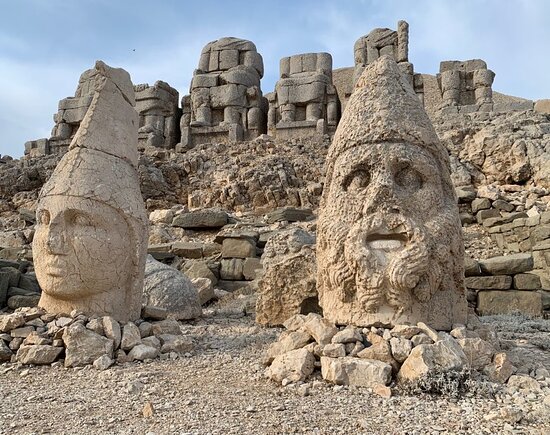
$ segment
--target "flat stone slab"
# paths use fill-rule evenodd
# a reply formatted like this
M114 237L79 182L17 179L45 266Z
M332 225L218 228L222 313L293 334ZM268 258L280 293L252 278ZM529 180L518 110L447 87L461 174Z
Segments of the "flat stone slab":
M482 272L493 275L515 274L533 270L533 258L531 254L525 253L521 253L519 254L515 254L504 256L495 257L487 259L479 260L479 262Z
M266 219L268 223L273 223L281 221L295 222L308 220L309 218L313 216L311 209L304 209L289 207L285 207L272 212L267 215Z
M216 209L205 209L181 214L175 217L172 222L172 226L190 229L197 228L220 228L227 224L228 220L228 216L225 211Z
M537 292L533 292L517 290L513 290L501 291L492 290L488 291L479 291L478 298L477 310L480 315L493 315L519 313L531 316L540 316L542 313L542 298L541 294Z
M465 279L465 287L472 289L478 289L482 290L484 289L505 290L510 289L512 285L512 277L505 275L498 276L489 276L467 277Z

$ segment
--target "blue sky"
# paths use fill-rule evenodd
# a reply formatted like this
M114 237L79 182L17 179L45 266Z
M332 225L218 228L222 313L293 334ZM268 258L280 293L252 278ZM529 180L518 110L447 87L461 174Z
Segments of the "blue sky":
M165 80L185 95L202 47L209 41L225 36L234 36L252 40L264 58L265 75L261 85L264 93L271 92L277 79L279 58L293 54L326 51L332 54L334 68L353 65L353 45L356 39L376 27L396 28L398 19L406 19L410 25L409 57L417 72L436 74L441 60L483 58L496 74L494 89L500 92L531 99L550 98L550 0L333 0L254 0L147 1L137 0L0 0L2 24L0 28L0 154L21 157L25 141L49 136L58 100L74 94L80 73L93 66L96 58L129 71L135 84Z

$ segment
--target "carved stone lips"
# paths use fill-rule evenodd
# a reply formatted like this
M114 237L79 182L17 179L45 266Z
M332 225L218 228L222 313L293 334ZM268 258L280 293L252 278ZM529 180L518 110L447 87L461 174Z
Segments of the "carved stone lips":
M56 277L63 276L67 273L66 267L66 263L64 261L60 261L56 258L46 263L45 268L46 272L48 275Z
M378 229L368 234L365 239L365 242L369 248L379 250L390 251L402 249L408 240L407 234L400 224L398 227L392 230Z

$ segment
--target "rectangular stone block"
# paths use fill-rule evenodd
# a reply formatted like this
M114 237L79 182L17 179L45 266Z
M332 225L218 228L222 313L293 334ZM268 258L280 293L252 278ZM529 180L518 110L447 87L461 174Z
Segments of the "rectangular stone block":
M465 280L465 286L468 288L482 290L486 289L505 290L510 289L512 284L512 276L502 275L500 276L488 276L466 277Z
M290 75L297 74L303 72L302 67L302 56L300 55L290 56Z
M245 258L243 266L243 275L246 280L253 280L257 278L259 274L262 270L262 266L260 258Z
M477 312L481 315L491 315L519 313L530 316L540 316L542 313L542 297L540 293L536 292L529 292L518 290L511 290L507 291L482 291L478 292L478 297Z
M256 247L254 242L248 239L242 238L225 238L222 243L222 258L241 258L256 257Z
M214 87L218 85L218 74L201 74L193 77L191 87L193 89L200 87L204 87L209 88Z
M71 124L80 123L83 119L86 114L88 107L78 107L80 108L67 109L62 111L61 116L62 120L67 123Z
M194 242L174 242L171 246L171 252L180 257L197 259L198 258L202 258L203 252L202 248L202 244Z
M239 258L233 258L229 259L221 259L220 278L223 280L241 280L244 278L243 271L243 267L244 261Z
M541 288L541 281L539 276L535 274L527 273L521 273L523 274L518 274L513 277L514 288L520 290L535 290Z
M211 51L210 53L208 71L215 71L219 70L219 51Z
M226 70L238 66L239 62L239 50L222 50L219 55L219 68L222 70Z
M239 85L229 84L210 88L211 105L215 108L220 108L228 106L238 106L242 107L246 106L246 87Z
M533 269L533 259L531 254L525 254L515 254L511 255L494 257L487 259L480 260L480 265L483 272L494 275L515 274L528 271Z

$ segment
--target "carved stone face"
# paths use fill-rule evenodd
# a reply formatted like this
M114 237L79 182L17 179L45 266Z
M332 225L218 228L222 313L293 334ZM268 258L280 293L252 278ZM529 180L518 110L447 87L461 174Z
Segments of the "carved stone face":
M67 301L84 299L96 295L123 291L135 266L132 265L133 254L131 251L132 245L129 227L122 215L113 208L97 201L69 196L54 195L42 198L37 209L37 223L33 246L37 277L46 294L56 299Z
M376 323L363 320L376 313L383 323L392 323L390 319L414 320L415 305L427 303L437 291L446 286L454 289L454 265L450 264L460 250L460 230L454 196L442 181L441 169L430 153L420 147L404 143L380 143L359 145L343 152L336 159L319 221L319 239L318 256L320 296L324 312L332 311L336 320L345 323Z

